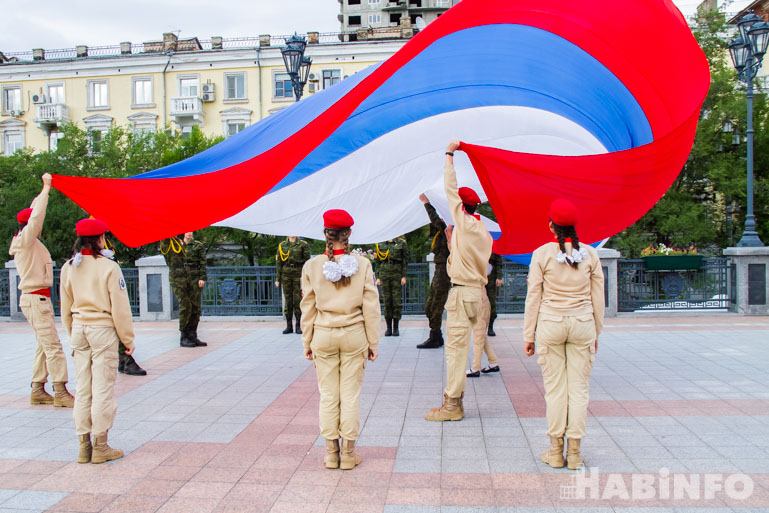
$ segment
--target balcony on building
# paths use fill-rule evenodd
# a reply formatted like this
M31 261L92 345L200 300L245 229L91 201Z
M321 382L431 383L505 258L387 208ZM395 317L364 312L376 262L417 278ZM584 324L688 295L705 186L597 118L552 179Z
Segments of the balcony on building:
M49 130L55 127L57 127L69 121L67 105L59 103L45 103L36 105L36 117L34 120L38 127L44 130Z
M203 103L201 98L196 95L191 97L175 97L171 99L171 104L170 115L175 123L179 125L201 124L204 118L203 107Z

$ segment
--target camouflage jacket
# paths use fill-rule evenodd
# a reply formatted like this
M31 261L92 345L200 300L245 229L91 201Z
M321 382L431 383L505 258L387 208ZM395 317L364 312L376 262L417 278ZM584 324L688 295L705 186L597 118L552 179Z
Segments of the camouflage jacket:
M429 202L424 205L430 220L430 229L431 251L434 255L434 264L446 264L449 254L449 250L446 236L445 234L446 224L438 214L436 210Z
M311 258L309 245L305 240L298 239L293 243L287 238L279 244L276 259L276 281L281 282L283 273L288 272L300 276L303 264Z
M170 269L169 271L171 279L189 279L192 281L207 280L206 257L206 250L205 246L202 242L193 240L190 244L185 244L181 238L174 237L160 243L160 249Z
M488 277L488 281L487 286L492 286L496 287L496 281L500 276L500 268L502 264L503 260L501 256L495 253L492 253L489 262L491 266L491 271Z
M380 272L385 268L391 267L400 269L401 277L405 277L407 273L407 267L410 256L406 242L404 238L400 237L390 242L383 242L376 245L376 272Z

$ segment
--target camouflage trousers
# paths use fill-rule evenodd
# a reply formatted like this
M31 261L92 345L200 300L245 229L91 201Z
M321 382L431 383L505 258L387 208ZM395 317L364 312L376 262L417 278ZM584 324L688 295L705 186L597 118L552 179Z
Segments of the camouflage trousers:
M179 305L179 324L180 330L184 330L192 325L196 326L201 315L201 293L202 289L198 286L197 280L174 278L170 280L172 289L177 298Z
M286 318L291 318L293 314L298 319L301 315L300 305L301 299L301 269L296 274L283 270L280 283L283 292L284 304L283 313Z
M435 270L428 294L427 300L425 306L425 313L429 320L429 324L430 330L441 330L443 312L450 288L450 279L447 273L447 268L445 263L435 265Z
M382 265L379 270L377 276L381 283L381 298L384 308L384 314L385 318L400 319L402 314L402 302L403 288L401 284L401 271L400 266L396 266Z
M496 302L498 289L496 285L496 280L491 280L491 278L486 286L486 290L491 309L490 318L490 322L492 322L496 319L497 315Z

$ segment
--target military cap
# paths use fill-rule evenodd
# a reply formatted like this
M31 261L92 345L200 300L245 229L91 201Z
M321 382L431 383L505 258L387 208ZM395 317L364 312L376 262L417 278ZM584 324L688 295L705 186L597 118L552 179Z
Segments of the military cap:
M577 224L577 207L570 201L562 198L558 198L552 202L550 209L550 220L555 224L561 226L573 226Z
M27 223L32 213L32 208L28 208L21 210L17 215L17 221L20 223Z
M108 231L106 223L100 220L91 218L80 220L76 225L76 232L78 236L100 236Z
M473 189L466 187L462 187L458 189L458 193L463 203L470 205L476 206L480 204L481 200L477 194Z

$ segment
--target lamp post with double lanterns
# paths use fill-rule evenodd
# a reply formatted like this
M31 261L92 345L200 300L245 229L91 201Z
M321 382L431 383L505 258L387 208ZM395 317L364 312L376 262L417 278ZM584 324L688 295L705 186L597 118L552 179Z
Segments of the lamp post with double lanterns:
M281 51L286 69L291 79L295 96L297 102L302 98L304 86L308 80L312 59L304 56L305 50L307 45L307 41L305 37L295 34L286 40L286 45L280 49Z
M761 67L763 57L766 52L769 41L769 23L763 22L756 14L750 13L742 17L737 23L740 35L729 44L729 49L733 64L737 71L739 79L747 85L747 207L745 228L737 247L762 247L763 245L756 230L756 225L753 207L753 137L754 133L753 124L753 80Z

